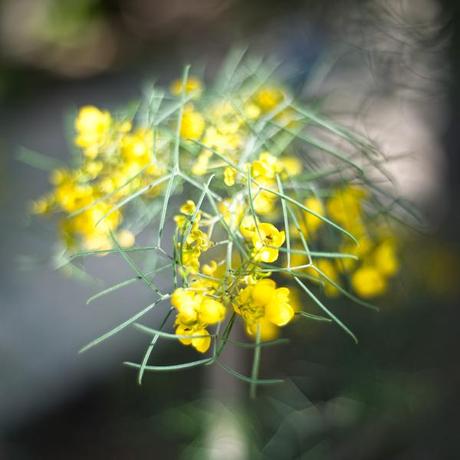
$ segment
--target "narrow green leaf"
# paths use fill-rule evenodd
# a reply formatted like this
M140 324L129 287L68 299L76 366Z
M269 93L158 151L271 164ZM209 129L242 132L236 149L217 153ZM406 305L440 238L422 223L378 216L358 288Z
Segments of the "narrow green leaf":
M163 300L167 297L162 297L146 307L142 310L131 317L130 318L96 339L91 342L79 350L79 353L82 353L90 349L111 337L119 332L136 321L159 304Z
M255 379L246 376L225 365L219 361L215 361L219 366L231 375L235 377L240 380L250 384L261 385L268 385L284 383L283 379Z
M205 364L213 362L213 358L207 358L182 364L173 365L151 366L145 366L145 371L176 371L185 369L195 367L201 366ZM124 362L123 364L127 366L139 369L141 366L141 364L130 362Z
M293 277L300 286L308 295L327 315L340 327L348 334L349 334L356 343L358 343L358 339L348 327L339 319L326 307L324 305L306 286L297 276Z
M57 160L53 158L31 150L25 147L20 147L20 148L16 156L17 160L34 168L39 169L45 171L51 171L57 168L62 167L62 163Z
M312 320L324 322L332 322L332 319L321 316L308 313L304 311L299 311L295 313L297 314L296 315L304 317Z

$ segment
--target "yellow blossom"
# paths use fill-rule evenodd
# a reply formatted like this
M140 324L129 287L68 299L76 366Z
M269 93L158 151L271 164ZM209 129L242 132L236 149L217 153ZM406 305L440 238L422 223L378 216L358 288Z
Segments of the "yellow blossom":
M283 100L285 96L282 90L278 88L274 87L267 86L260 89L254 96L254 101L260 108L264 112L268 112L272 110L278 106Z
M79 147L86 149L94 147L98 148L107 141L108 136L112 123L112 118L109 112L100 110L93 106L83 106L80 110L76 119L75 124L76 133L75 144ZM94 156L92 152L90 156Z
M197 273L200 267L199 260L202 252L208 250L211 246L211 242L208 235L200 229L202 211L196 212L196 206L192 200L189 200L182 205L180 209L183 214L174 217L180 237L177 245L178 251L180 255L182 264L182 269L189 273ZM195 218L192 224L190 218L195 214ZM181 240L187 235L184 242Z
M125 134L121 141L121 152L124 158L129 162L135 163L139 167L143 167L151 163L153 159L152 155L153 143L153 130L141 128L132 133Z
M208 264L203 265L202 270L203 274L210 276L213 276L216 271L218 267L217 262L214 260L213 260Z
M230 101L226 101L219 103L211 109L211 116L214 124L219 132L224 135L237 133L243 123L243 119L235 109L233 105Z
M270 263L274 262L278 259L279 249L284 243L285 239L285 231L280 231L273 225L269 223L260 223L257 227L255 232L252 235L252 243L254 247L253 255L255 260Z
M253 235L256 233L258 221L254 216L250 215L243 217L239 227L240 231L244 238L248 239L248 240L252 239Z
M386 289L386 281L384 277L375 267L369 266L363 266L354 272L351 279L352 286L355 292L362 298L372 298L383 294Z
M88 161L84 166L84 170L88 175L91 179L95 179L101 172L103 170L104 166L103 162L99 161Z
M223 132L218 128L222 128L222 125L218 126L210 126L206 128L203 138L202 142L207 148L212 149L222 154L233 154L237 149L241 147L242 143L242 137L239 131L233 132Z
M335 193L328 201L327 208L328 215L335 221L350 231L356 228L356 224L360 226L362 217L362 204L367 195L365 189L357 186L349 186L338 190Z
M128 248L133 246L135 242L135 237L133 233L131 231L124 229L119 232L117 236L117 239L121 247Z
M289 289L284 287L278 288L273 280L267 278L257 281L254 285L250 285L242 290L238 295L234 307L236 312L244 319L246 326L246 331L251 335L255 335L258 328L264 326L265 321L277 326L283 326L290 322L294 315L294 311L289 302Z
M323 224L323 220L309 212L305 211L304 215L305 219L307 234L314 235L317 231ZM315 197L308 197L304 202L305 207L309 209L315 213L321 216L325 216L325 211L321 200Z
M399 262L396 255L396 247L394 242L390 240L386 240L379 244L376 248L374 252L374 260L375 266L383 275L387 276L391 276L395 275L399 268Z
M180 208L180 212L186 215L191 216L195 213L196 209L196 207L195 203L191 200L187 200Z
M264 216L272 214L275 208L276 199L277 199L276 195L270 192L262 190L263 191L258 191L253 200L253 204L255 212L259 214Z
M234 185L236 180L237 174L237 170L232 167L226 167L224 171L224 184L230 187Z
M179 96L183 91L185 85L185 93L193 96L194 97L198 97L201 95L203 88L201 81L198 78L190 76L186 81L184 86L182 80L178 79L173 82L170 87L170 92L174 95Z
M225 316L225 308L223 304L214 299L208 297L204 297L200 305L199 310L199 314L200 320L207 324L215 324L223 320Z
M254 179L258 179L273 180L276 178L276 174L281 172L283 168L282 162L281 164L276 157L272 155L268 152L263 152L259 155L258 159L253 162L251 166L251 174Z
M182 117L180 131L180 135L185 139L196 140L200 139L204 131L205 127L205 120L203 116L192 108L185 108L183 112Z
M224 305L220 302L197 291L193 288L183 289L185 288L177 288L171 296L171 304L175 307L178 312L176 319L176 335L182 335L209 336L205 328L209 325L216 324L224 319L226 310ZM178 340L187 345L191 345L201 352L205 352L209 348L210 342L206 336L205 339L196 337L198 338L181 338Z
M282 169L283 176L290 177L296 176L301 173L303 168L301 160L295 157L291 156L286 156L279 159L280 164Z

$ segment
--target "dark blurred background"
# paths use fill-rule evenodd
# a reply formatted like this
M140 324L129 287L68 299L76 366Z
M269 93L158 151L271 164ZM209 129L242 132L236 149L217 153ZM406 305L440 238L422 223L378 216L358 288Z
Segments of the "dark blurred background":
M460 283L459 229L460 9L457 1L415 0L272 1L266 0L0 0L0 252L2 260L0 279L0 459L151 459L458 459L460 365L456 353L460 345L458 300ZM334 327L296 323L287 331L292 343L262 356L262 374L288 378L280 387L260 390L257 401L248 401L246 386L213 369L197 369L174 374L149 374L138 387L135 374L120 364L124 360L140 361L147 339L129 330L85 354L77 355L77 349L143 307L149 294L136 286L87 307L86 300L97 288L53 271L50 260L55 230L28 218L27 203L48 189L48 175L16 160L21 149L38 151L64 162L68 151L68 112L85 103L113 108L139 97L144 84L153 79L165 85L177 77L187 62L212 74L232 47L248 45L252 53L277 57L290 72L290 84L296 89L308 80L306 97L327 96L326 111L376 138L395 160L390 166L401 194L417 204L429 221L429 231L404 236L404 270L393 292L379 301L383 311L377 316L350 304L337 305L360 338L358 347ZM130 277L129 271L118 259L109 257L88 262L89 268L108 283ZM160 346L153 359L171 361L189 359L188 350ZM229 356L240 370L248 372L251 355ZM404 152L412 154L402 160L395 157Z

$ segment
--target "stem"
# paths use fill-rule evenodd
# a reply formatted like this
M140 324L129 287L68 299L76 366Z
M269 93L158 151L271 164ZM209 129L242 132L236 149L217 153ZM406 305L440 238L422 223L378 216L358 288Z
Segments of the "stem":
M260 365L260 359L261 351L260 342L261 328L259 323L257 327L256 338L256 345L254 350L254 354L251 378L252 381L250 387L250 398L255 400L256 396L257 386L256 379L257 381Z

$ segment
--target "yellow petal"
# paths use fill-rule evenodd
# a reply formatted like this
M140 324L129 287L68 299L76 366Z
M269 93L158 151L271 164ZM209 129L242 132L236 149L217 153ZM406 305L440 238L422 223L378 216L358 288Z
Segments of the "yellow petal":
M188 336L192 334L191 328L188 327L181 324L179 324L176 329L175 333L179 336ZM184 338L179 338L179 340L182 344L187 345L191 345L192 343L192 339L190 338L186 338L182 337Z
M274 301L269 303L266 307L265 312L266 318L273 323L278 326L283 326L290 322L294 315L294 311L292 307L287 303L279 303L278 301Z
M211 343L211 339L209 335L209 332L205 329L199 329L195 331L193 335L199 336L203 336L205 337L197 338L193 338L191 341L192 346L198 351L201 353L205 353L209 348Z
M257 283L252 289L252 299L255 305L264 305L271 301L275 292L276 287L276 283L272 280L267 278L259 281Z
M267 341L276 339L279 335L279 328L273 323L269 321L265 318L261 318L258 322L250 325L246 324L246 331L251 337L255 338L257 333L257 328L260 328L260 337L261 341Z
M245 216L242 220L239 227L240 231L244 238L248 239L248 240L253 238L253 236L256 232L256 222L255 218L251 215L247 216Z
M226 310L223 304L213 299L205 296L199 307L199 311L200 321L201 321L207 324L214 324L219 322L224 319Z

